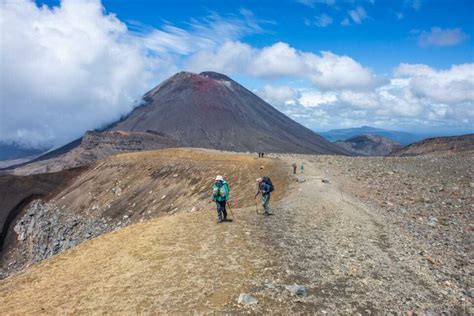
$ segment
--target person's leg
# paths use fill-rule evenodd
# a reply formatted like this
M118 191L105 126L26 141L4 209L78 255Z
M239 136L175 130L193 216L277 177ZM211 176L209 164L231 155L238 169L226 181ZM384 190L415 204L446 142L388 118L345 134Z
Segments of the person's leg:
M262 197L262 203L264 210L264 215L268 215L269 213L269 207L268 205L270 194L263 194Z
M222 206L223 220L225 221L227 218L226 203L226 201L224 201L222 202Z
M219 223L222 222L222 207L219 201L216 201L216 204L218 216L218 221Z

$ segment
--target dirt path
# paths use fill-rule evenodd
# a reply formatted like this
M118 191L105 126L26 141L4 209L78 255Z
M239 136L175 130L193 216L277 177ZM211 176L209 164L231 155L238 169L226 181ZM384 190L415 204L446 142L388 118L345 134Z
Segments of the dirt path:
M299 157L297 163L305 162L305 182L291 184L287 197L272 205L275 215L268 217L255 214L255 208L232 209L236 218L233 223L215 224L216 215L211 204L208 211L181 213L140 223L94 239L28 269L24 272L0 282L0 314L75 313L154 313L215 312L293 313L298 312L359 313L366 314L383 311L435 311L448 310L461 311L456 298L435 281L430 270L419 254L419 249L393 225L348 196L328 174L308 158ZM244 306L236 303L240 293L249 293L258 300L258 304ZM305 287L307 295L293 295L288 288L295 284ZM321 179L328 179L331 183L323 183ZM284 158L289 165L293 160Z
M306 167L304 177L306 181L295 185L287 198L278 203L274 209L275 215L267 219L262 219L260 237L268 241L273 254L278 256L278 269L261 274L254 289L256 296L261 298L261 311L309 312L313 311L342 312L358 312L365 314L377 311L406 311L425 310L438 311L452 309L461 310L456 297L447 292L442 284L437 283L425 260L419 255L420 251L398 228L350 197L316 164L307 159L300 159L298 163L305 162ZM287 285L293 284L305 286L309 295L305 297L290 297ZM288 165L294 161L287 158ZM331 180L325 184L322 179Z

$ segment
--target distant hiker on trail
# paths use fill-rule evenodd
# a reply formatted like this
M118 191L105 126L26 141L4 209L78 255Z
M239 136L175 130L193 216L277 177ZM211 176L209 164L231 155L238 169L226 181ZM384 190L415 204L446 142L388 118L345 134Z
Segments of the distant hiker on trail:
M262 152L261 155L262 158L264 158L264 152Z
M221 223L227 219L226 202L229 196L229 187L227 183L221 175L216 176L214 184L212 188L212 199L216 202L218 217L218 223Z
M293 174L296 174L297 169L297 165L298 164L294 163L291 165L293 169Z
M301 174L302 173L304 173L304 163L302 163L300 167Z
M261 152L258 152L258 158L261 158Z
M274 191L274 187L269 177L262 177L257 179L257 191L255 197L256 198L261 192L262 196L262 204L265 212L264 213L265 216L271 215L269 212L269 203L271 192Z

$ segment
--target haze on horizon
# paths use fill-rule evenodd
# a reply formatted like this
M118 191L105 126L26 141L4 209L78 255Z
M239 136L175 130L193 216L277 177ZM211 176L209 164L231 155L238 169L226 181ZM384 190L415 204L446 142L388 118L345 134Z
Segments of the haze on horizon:
M38 1L17 0L0 2L0 142L14 142L33 147L58 146L79 137L85 132L108 124L127 114L136 106L144 93L178 71L216 71L228 75L301 124L318 131L367 125L382 128L422 133L451 134L473 132L474 120L474 1L427 1L419 0L389 1L289 0L276 3L245 1L226 4L218 1L182 2L168 0L151 7L148 1L131 2L90 0Z

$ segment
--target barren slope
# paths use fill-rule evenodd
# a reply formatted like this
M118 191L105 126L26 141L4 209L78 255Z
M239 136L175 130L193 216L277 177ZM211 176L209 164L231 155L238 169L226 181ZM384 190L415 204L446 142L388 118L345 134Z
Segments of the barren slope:
M437 137L425 139L421 141L411 144L398 150L391 154L391 156L395 156L402 157L406 156L429 155L433 155L450 153L465 152L474 152L474 134L467 134L467 135L443 137Z
M6 235L8 241L0 255L0 278L21 269L26 265L39 261L78 244L85 240L127 225L155 217L178 212L198 211L215 207L208 204L210 188L216 175L221 174L227 179L231 188L231 206L247 206L253 203L251 197L255 189L255 178L264 175L269 175L274 179L276 187L280 189L275 198L281 198L287 184L287 170L281 167L282 162L275 159L257 159L252 155L228 153L210 150L188 149L166 149L166 150L124 154L109 157L91 166L73 182L47 203L36 202L32 204L16 217Z

